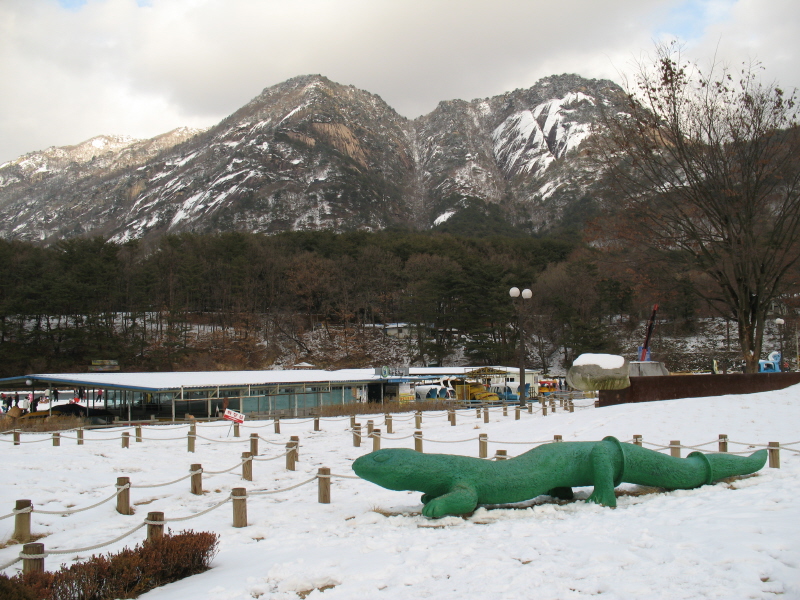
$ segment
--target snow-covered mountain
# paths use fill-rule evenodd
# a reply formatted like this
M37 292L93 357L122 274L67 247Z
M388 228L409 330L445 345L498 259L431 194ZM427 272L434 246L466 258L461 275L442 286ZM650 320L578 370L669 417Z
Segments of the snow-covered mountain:
M31 240L50 240L79 235L100 235L119 241L157 236L167 232L240 230L270 232L307 229L374 230L396 225L427 228L456 213L469 197L501 205L510 221L537 231L557 222L566 206L592 192L598 177L581 152L582 143L591 135L600 104L618 103L623 92L614 83L566 75L545 78L532 87L481 100L443 102L431 113L411 121L401 116L376 95L314 75L295 78L269 88L219 124L205 131L179 129L146 141L116 136L99 136L77 145L34 152L0 166L0 237Z

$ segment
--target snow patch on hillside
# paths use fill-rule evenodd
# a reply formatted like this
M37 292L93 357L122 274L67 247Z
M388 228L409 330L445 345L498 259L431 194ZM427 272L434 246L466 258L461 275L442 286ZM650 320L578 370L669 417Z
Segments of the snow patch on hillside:
M554 161L561 158L578 147L591 132L591 124L575 122L572 113L581 104L595 105L595 100L580 92L572 92L559 99L552 99L537 106L532 110L519 111L511 115L493 131L494 154L498 163L506 174L523 174L539 175Z
M437 226L445 222L449 219L458 212L454 210L450 210L443 213L437 217L434 221L434 226Z

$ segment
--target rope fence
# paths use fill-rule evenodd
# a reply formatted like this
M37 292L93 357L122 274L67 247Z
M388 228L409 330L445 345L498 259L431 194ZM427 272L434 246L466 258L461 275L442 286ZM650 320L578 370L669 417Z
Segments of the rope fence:
M274 416L271 421L260 424L233 424L229 421L202 421L198 419L191 419L174 426L157 424L153 421L131 421L124 425L118 422L113 424L65 429L52 433L61 435L63 439L76 440L81 445L86 441L118 441L122 437L84 437L84 431L123 427L136 428L136 441L175 441L181 437L147 437L142 435L142 431L163 431L199 428L216 428L233 426L234 437L238 438L239 427L258 429L266 428L272 424L276 433L280 433L280 424L284 422L280 416ZM424 413L426 419L449 418L455 426L455 413L463 414L471 410L483 410L485 418L501 410L505 417L509 408L515 408L517 420L523 409L517 404L490 405L475 403L466 405L458 405L446 411L432 411ZM17 429L0 433L0 442L17 445L29 443L41 443L51 439L49 435L38 432L28 432ZM539 413L547 415L549 402L550 412L556 412L556 398L539 398L540 407L532 398L526 405L530 414ZM321 417L317 416L310 419L288 419L284 421L294 425L314 423L314 430L319 431L320 423L343 421L349 419L353 423L355 417ZM402 417L388 412L385 416L397 422L407 422L415 419L416 430L421 427L422 412L418 410L415 415ZM571 412L575 409L594 408L595 403L584 406L574 405L573 401L565 396L559 400L560 407ZM240 440L223 440L205 437L195 433L194 437L213 443L235 443ZM30 440L20 440L21 433L28 435L40 435L42 439ZM266 443L281 444L261 437ZM77 436L64 435L77 431Z
M148 526L148 539L162 535L164 524L171 522L182 522L205 515L229 502L233 502L233 527L247 527L246 496L263 496L287 492L318 481L318 503L331 503L330 485L332 478L347 479L361 479L357 476L331 473L329 468L320 467L314 476L287 487L273 490L256 489L249 492L244 488L234 488L227 497L199 512L181 517L164 518L163 513L151 512L145 520L132 529L110 540L83 548L44 550L44 545L37 542L30 542L31 534L30 522L32 513L66 515L91 510L117 497L117 511L130 516L129 489L162 487L192 478L192 493L202 494L200 479L203 473L210 475L228 473L239 467L243 467L243 479L252 480L252 473L245 477L246 468L252 468L252 461L269 461L287 457L287 469L293 470L299 447L299 439L295 438L286 444L287 450L283 454L267 458L256 458L256 453L243 453L241 462L227 469L216 471L204 471L201 465L192 465L189 474L175 480L158 484L131 485L128 477L118 477L115 494L84 508L49 511L34 508L30 500L18 500L15 508L11 513L0 516L0 520L15 517L15 530L13 539L24 544L22 552L12 561L0 566L0 572L23 560L23 573L28 569L40 569L44 559L49 555L66 554L78 554L113 544L144 527ZM800 440L782 445L775 441L764 444L754 444L729 440L726 434L721 434L717 440L694 445L684 445L673 439L668 446L643 441L642 435L633 435L632 444L665 450L669 449L672 456L680 457L683 449L694 450L718 443L720 452L732 454L749 454L753 448L767 448L769 452L769 467L780 468L779 451L783 449L800 454L800 450L790 447L800 445ZM422 453L422 442L437 443L463 443L479 440L479 457L487 459L488 434L481 434L477 437L460 440L435 440L422 437L422 432L418 430L410 436L384 439L415 439L415 448ZM564 437L557 435L551 440L530 442L493 440L492 444L524 444L536 446L548 443L561 443ZM506 460L511 458L504 449L497 449L495 455L489 460ZM748 446L748 452L728 452L728 444ZM381 438L379 429L374 429L368 434L378 446ZM251 443L261 437L257 434L251 434ZM360 425L352 430L360 436Z

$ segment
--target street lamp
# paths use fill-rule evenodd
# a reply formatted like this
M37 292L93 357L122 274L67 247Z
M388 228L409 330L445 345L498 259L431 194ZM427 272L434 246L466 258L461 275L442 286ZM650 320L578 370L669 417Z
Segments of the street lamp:
M780 350L781 356L779 366L779 370L783 371L782 366L784 362L784 343L783 345L784 331L783 326L785 323L784 319L779 317L774 320L779 332Z
M523 320L520 314L520 306L515 300L521 296L522 299L529 299L533 296L531 290L527 288L521 291L518 287L513 287L509 290L509 294L516 308L519 336L519 366L520 370L519 399L519 403L520 407L525 407L526 403L525 378L525 346Z

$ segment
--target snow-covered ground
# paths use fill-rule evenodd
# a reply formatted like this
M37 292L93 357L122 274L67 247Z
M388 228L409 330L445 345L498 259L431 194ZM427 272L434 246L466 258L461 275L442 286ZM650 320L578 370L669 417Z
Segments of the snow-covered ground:
M800 598L800 457L784 448L779 469L765 468L755 476L692 490L619 497L616 510L583 503L591 489L578 488L576 502L559 504L544 496L519 508L480 508L470 517L430 521L420 515L419 493L388 491L362 480L333 478L331 505L318 504L316 482L274 495L251 495L247 501L249 527L233 529L231 503L189 521L170 524L174 530L214 531L220 533L220 550L210 571L150 592L146 600L185 599L232 600L256 598L293 599L301 593L311 599L478 599L667 598ZM29 498L39 510L85 507L113 494L117 476L129 475L133 486L170 481L187 474L191 463L201 463L208 472L237 465L253 431L280 445L260 443L261 458L279 455L291 435L299 436L302 444L297 472L285 471L283 458L254 464L254 482L242 482L239 467L226 474L204 476L202 497L189 494L189 480L158 488L133 488L130 495L137 513L129 517L116 513L113 501L71 516L32 514L33 530L48 549L82 548L113 538L139 524L149 511L163 511L168 519L197 513L225 499L234 486L254 491L282 489L311 478L322 465L336 474L351 475L352 460L371 450L371 442L355 449L346 420L322 420L322 432L314 432L312 422L283 420L281 434L274 434L271 421L259 429L243 428L241 442L229 436L228 425L199 424L198 435L231 443L197 440L197 453L187 453L186 428L144 428L145 441L122 450L117 429L86 432L86 445L64 438L59 448L46 441L18 446L1 442L0 514L10 513L16 499ZM488 433L491 456L498 447L515 456L530 446L507 442L541 442L561 433L565 440L596 440L612 434L625 442L640 433L646 443L666 445L676 439L689 446L714 441L703 449L715 452L717 434L728 434L730 441L762 446L773 440L786 444L800 440L800 386L775 392L584 409L547 415L523 413L519 422L496 409L487 425L471 411L460 412L457 427L451 427L443 413L424 414L423 429L425 440L462 440ZM478 456L477 440L447 444L425 441L425 451ZM409 436L415 427L411 415L395 415L393 436L387 436L380 416L371 417L387 438ZM129 537L95 552L115 551L144 539L144 528ZM47 557L46 568L88 557L92 552ZM15 559L21 547L13 545L0 549L0 565ZM13 517L0 521L0 544L13 535ZM384 440L383 447L413 447L413 439ZM731 442L731 451L754 450ZM14 573L19 563L4 572Z

